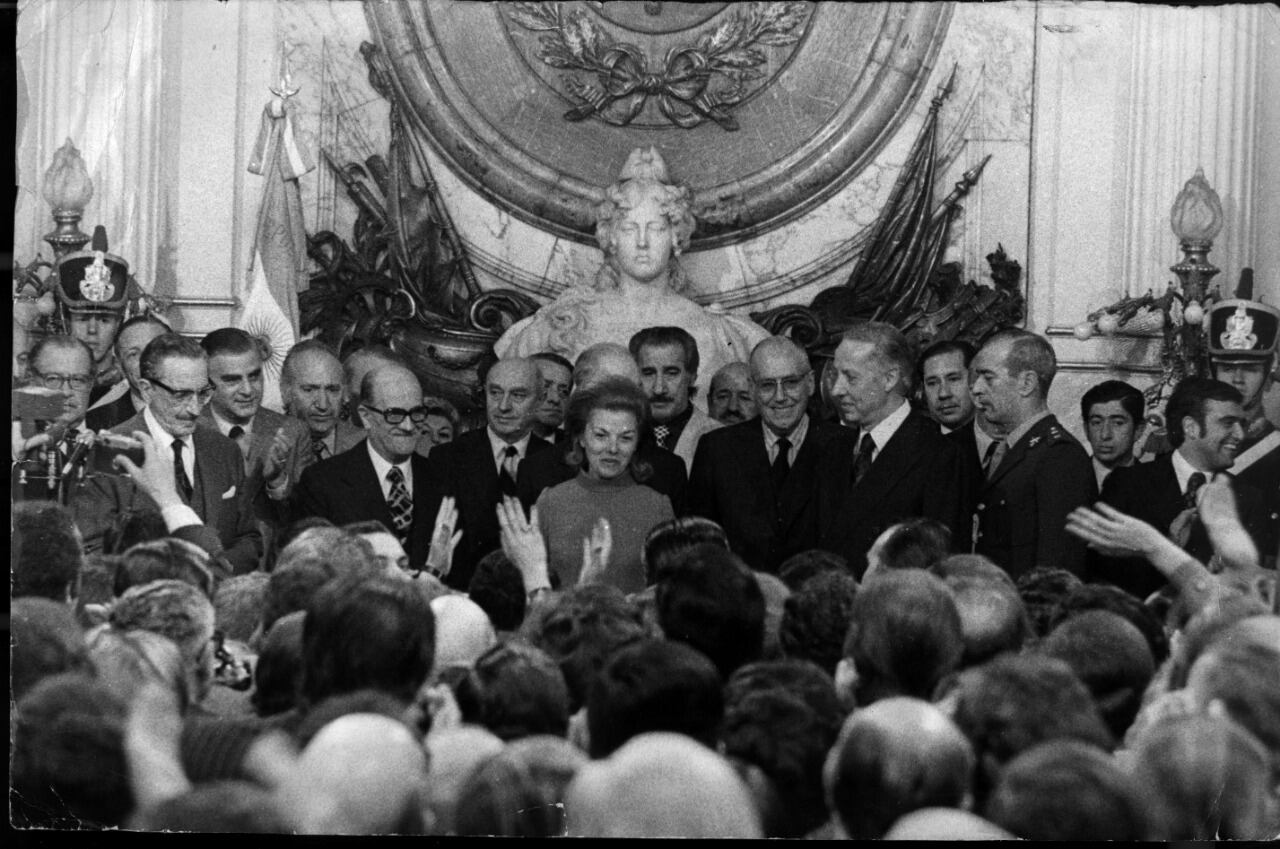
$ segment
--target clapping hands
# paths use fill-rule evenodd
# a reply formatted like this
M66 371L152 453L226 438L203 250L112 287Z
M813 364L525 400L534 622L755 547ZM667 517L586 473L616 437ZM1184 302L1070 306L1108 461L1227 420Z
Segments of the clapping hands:
M524 580L525 591L529 593L550 587L549 573L545 541L539 528L537 506L533 507L527 519L519 500L507 495L496 508L500 530L500 538L503 551L520 572Z
M435 522L432 540L427 559L427 569L442 579L451 570L453 554L463 534L463 531L455 531L458 519L455 497L447 496L442 499Z

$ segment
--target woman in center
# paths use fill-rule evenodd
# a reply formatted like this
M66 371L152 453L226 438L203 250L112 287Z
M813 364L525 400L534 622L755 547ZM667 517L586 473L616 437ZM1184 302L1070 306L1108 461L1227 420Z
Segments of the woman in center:
M669 498L642 484L653 471L635 455L646 426L647 400L639 387L624 379L608 379L577 392L571 397L565 423L573 448L565 460L580 469L577 477L544 491L537 501L540 529L546 543L549 569L558 575L562 588L577 584L583 559L583 540L589 538L598 520L604 517L612 532L612 552L602 581L628 593L644 589L643 544L651 528L675 516Z

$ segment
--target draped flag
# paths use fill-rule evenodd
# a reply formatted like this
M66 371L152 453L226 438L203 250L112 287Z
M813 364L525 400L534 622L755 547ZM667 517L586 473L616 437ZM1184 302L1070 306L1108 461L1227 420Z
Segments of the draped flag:
M249 270L239 295L240 305L232 323L265 342L263 405L279 412L282 408L279 385L280 368L285 355L299 337L297 296L308 280L306 240L298 179L316 166L295 135L289 110L283 99L277 98L264 108L259 134L248 167L249 172L266 177L256 229Z

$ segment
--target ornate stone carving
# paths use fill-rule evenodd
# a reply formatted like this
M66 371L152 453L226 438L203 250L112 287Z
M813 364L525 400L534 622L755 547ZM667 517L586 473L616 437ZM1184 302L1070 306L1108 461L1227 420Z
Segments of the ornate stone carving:
M507 8L509 19L532 31L548 33L539 39L536 57L553 68L585 71L595 75L594 84L571 74L563 79L563 87L578 104L564 114L565 119L576 122L593 116L620 127L630 124L653 96L662 115L675 126L690 129L709 119L730 132L739 129L738 121L728 110L753 92L752 83L766 76L759 68L767 59L761 47L788 47L798 42L808 21L808 10L802 2L760 2L736 12L691 43L678 43L669 49L659 67L651 68L642 46L619 40L582 8L566 13L559 2L518 2ZM645 10L649 15L660 14L662 10Z

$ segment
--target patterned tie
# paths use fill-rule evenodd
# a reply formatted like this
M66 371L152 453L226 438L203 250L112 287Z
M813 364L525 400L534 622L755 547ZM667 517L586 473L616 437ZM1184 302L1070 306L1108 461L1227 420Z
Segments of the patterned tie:
M1189 478L1185 495L1185 508L1190 509L1196 507L1196 497L1199 490L1207 481L1205 474L1197 471L1192 474Z
M789 455L792 445L786 437L778 437L776 444L776 455L771 467L771 480L775 494L781 490L790 469Z
M413 517L413 505L406 487L403 472L399 467L392 467L388 472L386 478L391 485L388 499L388 503L392 516L394 528L398 536L403 537L407 536Z
M988 446L983 459L983 468L986 478L990 479L999 465L1007 451L1007 443L1002 439L998 439L992 441Z
M499 484L500 490L504 495L515 496L516 492L516 477L518 450L514 445L508 445L503 452L503 458L499 474Z
M856 486L870 468L872 464L872 456L876 447L875 442L868 432L861 439L853 466L853 485Z
M315 461L323 460L328 454L328 448L327 444L323 438L319 439L313 439L312 444L312 449Z
M174 439L172 444L174 457L174 468L175 484L178 492L186 502L190 502L193 496L193 486L187 475L185 465L183 461L183 449L184 445L182 439Z
M659 424L654 426L653 433L656 443L660 448L667 449L667 441L672 430L666 425Z

